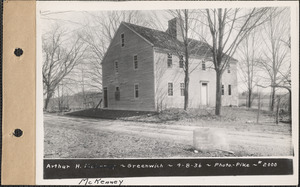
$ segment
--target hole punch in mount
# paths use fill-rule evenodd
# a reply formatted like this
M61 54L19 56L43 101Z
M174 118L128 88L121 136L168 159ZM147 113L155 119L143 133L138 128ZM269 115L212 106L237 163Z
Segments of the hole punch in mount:
M13 133L14 136L17 137L21 137L23 135L23 131L20 129L15 129Z
M20 48L16 48L14 52L14 54L18 57L19 57L23 54L23 50Z

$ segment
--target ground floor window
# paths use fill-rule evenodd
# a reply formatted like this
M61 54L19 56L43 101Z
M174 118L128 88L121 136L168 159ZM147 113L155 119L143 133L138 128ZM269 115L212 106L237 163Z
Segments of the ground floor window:
M173 96L173 83L168 83L168 96Z
M136 84L134 86L134 96L135 98L139 98L139 86L140 85Z
M116 87L115 94L115 100L118 101L120 100L120 91L119 87Z
M104 87L103 90L104 104L105 109L107 106L108 108L108 91L107 87Z
M231 95L231 85L228 85L228 95Z
M181 96L184 96L184 91L185 87L184 83L180 83L180 88Z

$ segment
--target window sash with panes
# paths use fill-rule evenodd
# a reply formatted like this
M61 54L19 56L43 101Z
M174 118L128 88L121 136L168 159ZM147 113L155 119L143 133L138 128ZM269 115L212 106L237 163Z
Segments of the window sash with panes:
M167 64L168 68L171 68L172 66L172 54L170 53L168 53Z
M179 58L179 67L182 68L183 68L184 64L183 55L180 55Z
M134 68L135 70L138 69L138 57L139 56L135 55L133 61L134 59Z
M173 96L173 83L168 83L168 96Z
M123 32L121 35L121 46L124 47L125 45L125 36Z
M186 95L184 93L185 86L184 83L180 83L180 90L181 96L182 96Z
M115 72L118 73L118 61L115 61L115 65L114 63L115 67Z
M224 85L222 85L222 89L221 90L223 96L224 94Z
M135 98L139 98L139 86L140 85L136 84L134 86L134 96Z

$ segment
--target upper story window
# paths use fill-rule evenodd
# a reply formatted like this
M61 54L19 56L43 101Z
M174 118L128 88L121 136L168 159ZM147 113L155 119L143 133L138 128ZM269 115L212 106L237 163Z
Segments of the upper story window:
M181 96L182 96L186 95L184 93L185 86L184 83L180 83L180 90Z
M228 95L231 95L231 85L228 85Z
M121 46L124 47L125 45L125 36L123 32L121 35Z
M183 61L184 63L183 59L183 55L180 55L179 58L179 67L182 68L183 68Z
M118 61L115 61L114 65L115 69L115 72L118 73L118 69L119 65L118 67Z
M168 83L168 96L173 96L173 83Z
M136 84L134 86L134 96L135 98L139 98L139 86L140 85Z
M224 95L224 85L222 85L222 95Z
M115 72L118 73L119 71L119 65L118 61L115 61Z
M134 67L135 70L138 69L138 56L136 55L134 55L133 60L134 65L133 63Z
M171 68L172 66L172 55L173 54L169 53L168 54L167 62L168 68Z
M227 72L230 73L231 72L230 68L230 64L228 62L227 67Z
M206 71L204 70L206 70L206 65L205 61L202 61L202 70Z
M118 101L120 100L120 91L119 87L116 87L115 94L115 100Z

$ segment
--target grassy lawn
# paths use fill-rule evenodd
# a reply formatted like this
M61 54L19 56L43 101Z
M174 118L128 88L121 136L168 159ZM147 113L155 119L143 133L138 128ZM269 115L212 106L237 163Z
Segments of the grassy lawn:
M291 133L291 125L289 124L284 125L283 123L275 124L275 112L273 112L262 110L260 111L258 123L257 124L257 119L258 113L257 109L250 109L242 107L223 107L221 116L214 115L215 112L213 108L199 109L188 109L186 112L182 109L171 109L160 112L131 111L119 110L94 109L90 109L69 113L67 115L79 117L95 118L106 119L116 119L124 121L129 121L151 123L173 124L178 122L185 125L204 124L209 123L209 127L230 128L238 130L243 130L259 132L275 132L289 134Z
M292 155L293 150L291 144L291 125L284 123L274 124L274 114L264 111L260 113L260 119L258 124L256 123L257 111L252 109L224 107L221 116L214 116L214 109L192 109L185 111L178 109L171 109L160 113L104 110L93 110L93 109L72 113L65 115L45 114L44 120L45 134L44 146L46 158L161 158L184 157L212 157L241 156L285 156ZM192 141L193 135L193 129L202 128L222 129L226 131L230 149L234 154L218 150L210 151L207 152L201 151L195 154Z

